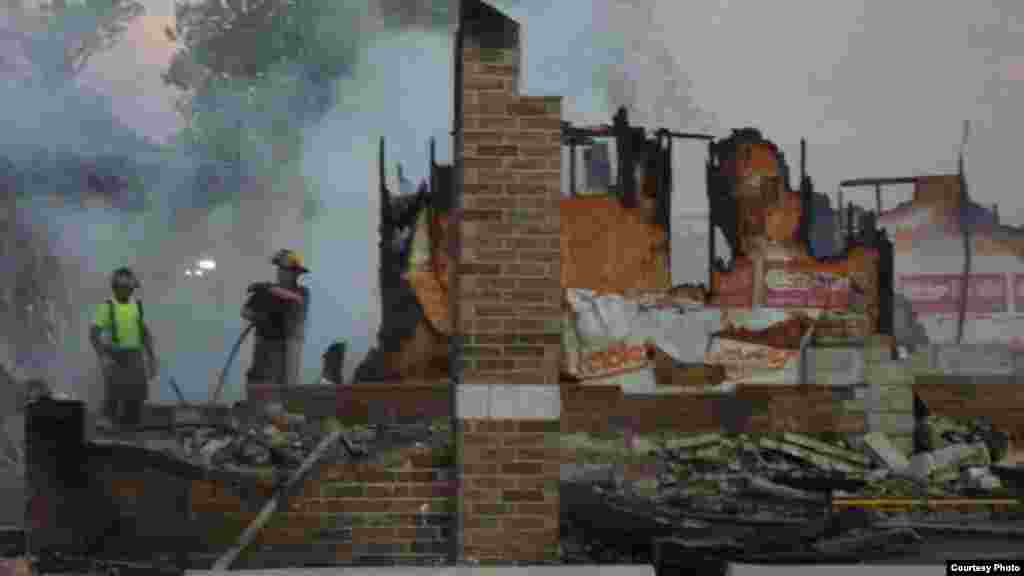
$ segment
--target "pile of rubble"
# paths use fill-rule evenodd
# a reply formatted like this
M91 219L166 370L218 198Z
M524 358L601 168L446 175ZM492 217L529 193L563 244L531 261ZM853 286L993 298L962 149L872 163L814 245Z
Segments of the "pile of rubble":
M181 457L200 462L207 466L225 466L229 465L262 468L270 467L287 469L298 467L305 456L311 452L322 438L341 427L336 421L309 422L303 414L288 413L278 406L267 411L266 417L256 421L243 419L234 413L226 426L196 428L190 432L181 434L175 447Z
M909 456L893 446L883 432L827 438L791 433L760 435L710 433L610 440L568 436L565 449L577 455L578 464L563 466L562 489L564 532L563 547L568 558L595 562L643 558L653 540L672 538L671 546L695 555L696 541L713 556L727 553L750 560L785 553L842 557L880 547L880 554L895 554L895 542L911 545L922 540L913 528L944 521L1020 524L1021 508L1012 504L1022 487L1000 479L998 462L1009 451L1006 436L983 422L960 422L934 416L922 423L922 430L931 434L928 449ZM967 512L940 502L978 496L1003 505L976 506ZM629 465L653 460L647 474L625 474ZM621 543L615 543L613 526L632 535ZM608 524L608 539L602 538L601 522Z
M441 446L451 443L447 420L396 422L378 425L344 425L335 417L312 419L300 413L288 412L279 405L271 405L260 411L247 410L239 404L225 421L202 416L199 411L179 410L174 426L149 426L128 437L128 441L206 470L227 471L255 478L281 480L299 468L325 439L337 431L343 434L339 446L324 457L324 461L338 460L342 456L371 459L404 447L413 446ZM124 441L124 436L98 426L96 436L101 442Z
M1002 482L993 463L1008 453L1007 437L981 422L954 422L946 418L930 418L923 426L932 432L932 449L908 456L893 446L882 432L837 438L826 441L797 434L727 436L722 434L705 434L632 440L632 450L610 448L621 442L590 440L573 443L569 437L567 449L581 455L581 460L605 451L607 465L573 467L562 477L563 482L588 484L596 491L653 503L664 509L676 509L688 516L723 515L746 519L805 520L820 517L823 508L848 500L945 498L975 496L1011 499L1021 488ZM625 481L623 452L657 461L642 480ZM915 520L935 520L927 512Z
M247 506L260 506L260 513L216 563L215 569L227 569L256 538L278 510L287 510L287 503L320 467L331 462L369 462L391 467L408 453L403 449L411 447L436 449L451 445L448 421L418 418L404 421L394 417L379 425L347 426L332 416L311 416L286 410L281 406L238 405L232 410L207 410L193 406L179 406L161 422L151 421L128 433L111 430L107 421L92 422L82 403L59 398L44 391L25 406L41 426L66 421L70 413L85 418L84 438L67 433L49 435L77 449L81 442L81 470L89 480L77 492L63 486L50 467L41 466L31 469L53 492L40 492L33 501L47 507L47 502L65 501L105 494L110 482L142 473L171 492L196 480L213 481L241 497ZM112 557L94 558L95 550L59 543L50 545L38 555L40 564L52 568L66 565L79 566L132 560L116 555L130 549L131 540L93 531L105 524L98 522L72 527L76 541L98 541ZM144 538L175 539L184 525L173 517L166 522L148 517L132 519L136 528L144 527ZM150 504L139 504L133 496L126 501L99 504L102 514L108 514L114 525L125 520L123 505L157 516ZM156 564L142 572L158 573ZM43 513L48 519L54 511L46 507ZM181 567L180 551L176 565L168 568Z
M983 422L958 422L942 417L931 417L922 424L928 439L925 449L909 457L894 446L882 432L846 436L830 442L796 433L763 436L707 434L668 438L660 442L655 452L665 468L650 484L658 489L650 495L663 502L685 502L688 507L719 512L741 508L749 496L768 495L792 502L823 503L832 498L886 498L943 497L974 495L1006 495L1008 491L990 466L1004 457L1008 448L1007 436Z

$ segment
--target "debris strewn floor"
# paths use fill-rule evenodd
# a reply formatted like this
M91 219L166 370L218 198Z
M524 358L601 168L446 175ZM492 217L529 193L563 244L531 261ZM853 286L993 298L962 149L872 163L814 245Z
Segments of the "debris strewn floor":
M649 554L648 539L674 537L703 542L700 554L715 552L764 562L784 551L793 561L815 557L841 561L845 556L875 554L880 560L914 553L920 543L937 532L962 533L966 525L977 529L972 533L1024 539L1024 509L1016 502L1022 487L1001 480L1006 475L1007 438L983 421L956 422L934 416L924 423L932 430L928 451L904 454L882 433L826 438L790 433L764 435L672 434L632 439L632 449L626 448L626 438L594 438L581 434L567 436L564 448L580 460L563 466L563 551L566 561L591 562L636 560ZM620 536L625 532L636 536L614 545L607 542L616 532L611 525L607 535L598 526L612 514ZM631 460L647 458L647 473L627 472Z

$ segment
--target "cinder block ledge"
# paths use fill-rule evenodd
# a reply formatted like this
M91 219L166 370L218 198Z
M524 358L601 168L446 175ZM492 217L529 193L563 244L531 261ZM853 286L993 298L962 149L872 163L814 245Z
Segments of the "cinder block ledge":
M502 419L525 420L559 420L561 413L561 394L559 385L491 384L461 384L458 390L458 419Z

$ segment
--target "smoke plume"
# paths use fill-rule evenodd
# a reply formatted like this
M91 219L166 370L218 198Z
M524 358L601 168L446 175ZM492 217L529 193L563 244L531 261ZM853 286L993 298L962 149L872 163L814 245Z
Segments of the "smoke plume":
M629 111L631 121L651 128L662 127L678 130L709 131L716 127L717 122L713 115L700 107L692 97L689 80L666 44L664 24L658 21L656 11L657 3L646 0L602 0L594 4L597 43L604 45L610 56L611 63L597 69L596 87L605 89L610 113L623 106Z
M59 258L68 300L65 320L68 327L54 356L60 373L49 377L95 405L100 386L85 334L96 304L106 298L108 272L119 265L134 266L143 283L142 296L162 361L162 376L150 391L151 400L174 400L166 381L173 375L190 401L204 401L229 349L242 327L239 312L247 283L274 278L268 258L275 249L292 248L304 253L311 273L312 309L304 358L304 382L316 381L322 352L334 339L349 339L348 375L374 339L380 312L376 283L377 205L376 140L387 137L390 168L400 161L413 181L426 176L428 138L437 138L440 162L447 154L450 110L451 12L449 2L337 2L330 32L349 57L341 78L328 82L285 64L273 69L259 88L261 110L249 107L249 88L226 85L210 94L209 110L216 110L221 121L245 126L241 157L235 167L223 166L182 138L166 146L155 146L118 121L103 97L70 80L55 90L19 60L23 74L2 73L16 102L0 109L0 124L15 127L0 134L0 156L10 159L19 175L19 218L45 234ZM111 192L97 191L87 176L60 181L66 166L80 165L83 172L99 157L125 159ZM241 373L249 358L244 351L230 374L224 400L239 399ZM275 118L302 126L295 139L273 138ZM4 24L12 34L30 36L33 46L54 39ZM6 341L18 337L10 323L3 328ZM214 260L215 270L198 269L199 260Z

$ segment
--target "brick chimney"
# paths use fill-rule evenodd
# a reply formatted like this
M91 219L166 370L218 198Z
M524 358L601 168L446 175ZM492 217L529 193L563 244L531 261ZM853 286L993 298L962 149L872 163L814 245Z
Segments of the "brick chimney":
M463 2L462 79L456 88L462 100L462 148L454 151L462 157L463 202L461 215L452 222L461 243L450 291L453 328L464 339L464 359L458 406L461 433L463 486L461 498L462 556L485 562L541 562L557 558L559 526L559 462L557 446L561 408L558 381L561 309L560 265L561 97L524 96L517 93L521 58L518 24L479 0Z

